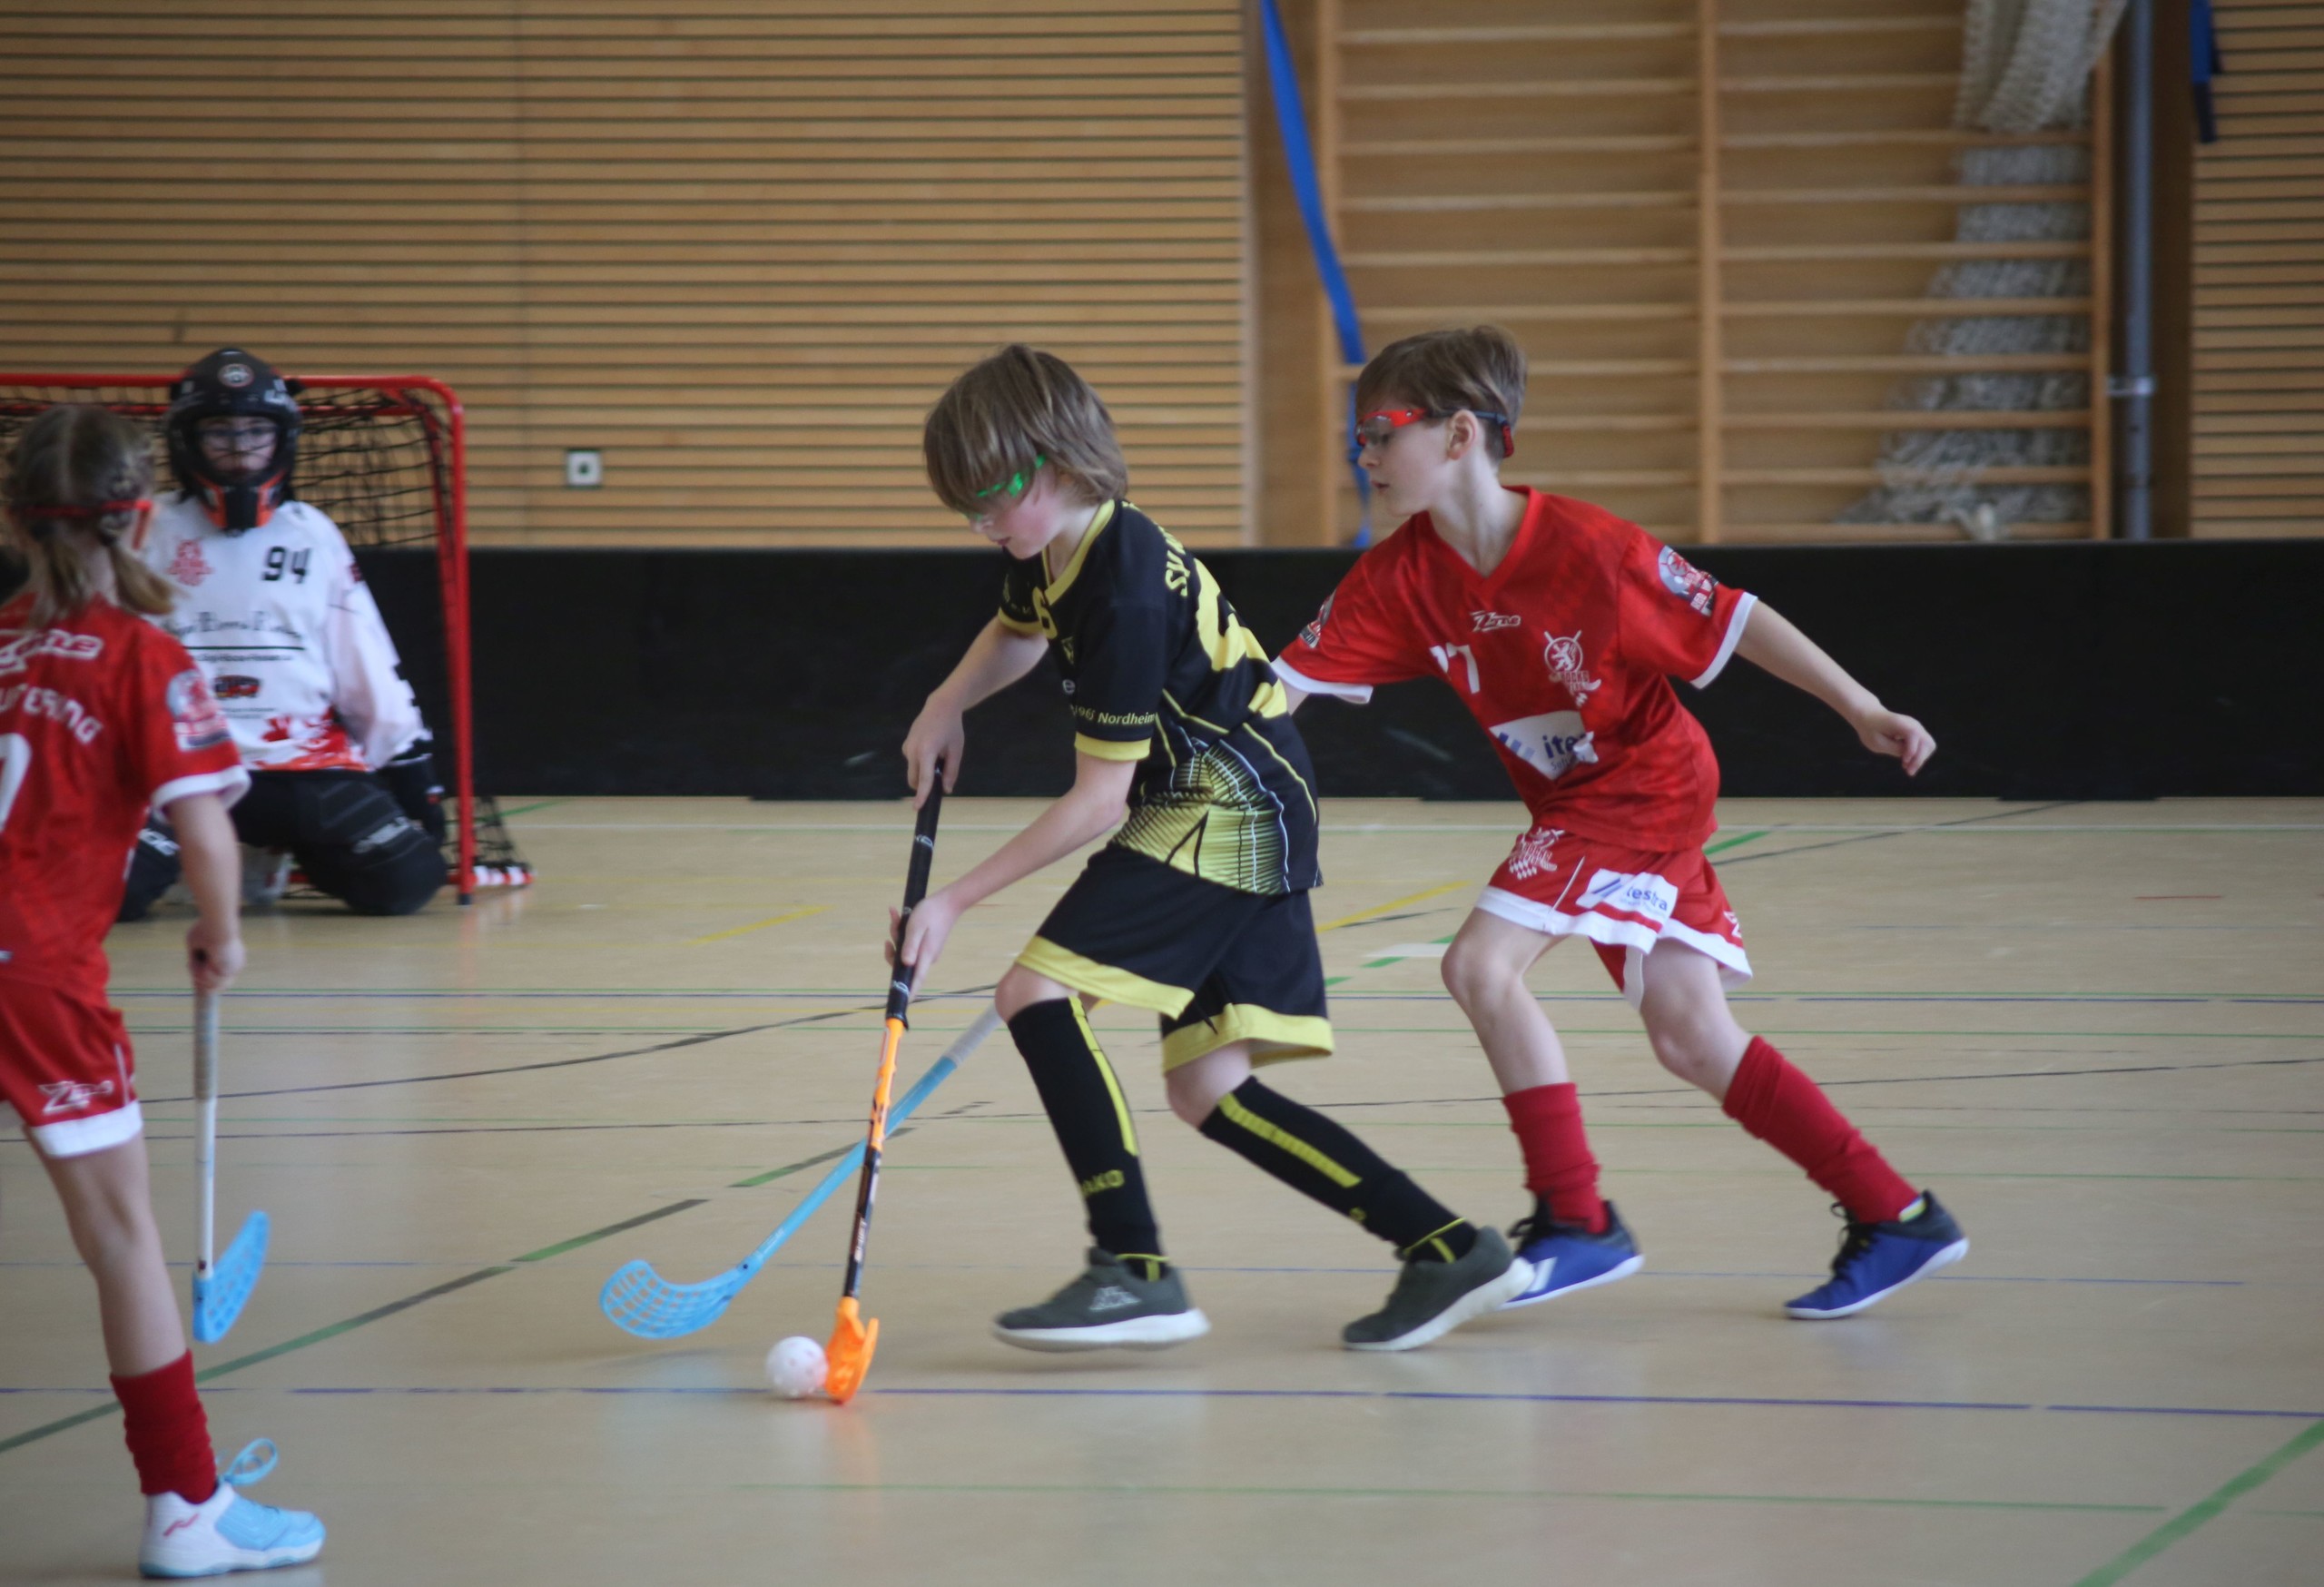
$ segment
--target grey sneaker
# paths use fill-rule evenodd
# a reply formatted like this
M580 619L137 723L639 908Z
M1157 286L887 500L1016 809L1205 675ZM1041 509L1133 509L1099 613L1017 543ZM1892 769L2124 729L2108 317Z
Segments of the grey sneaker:
M1182 1278L1174 1268L1157 1280L1139 1277L1113 1255L1093 1246L1085 1272L1043 1304L1003 1313L994 1323L995 1337L1018 1347L1049 1353L1113 1348L1160 1349L1202 1336L1210 1330L1206 1316L1190 1304Z
M1531 1276L1531 1265L1513 1255L1498 1230L1482 1226L1472 1251L1454 1263L1407 1261L1384 1308L1350 1324L1342 1331L1344 1346L1355 1350L1400 1351L1425 1346L1469 1319L1494 1310L1527 1287Z

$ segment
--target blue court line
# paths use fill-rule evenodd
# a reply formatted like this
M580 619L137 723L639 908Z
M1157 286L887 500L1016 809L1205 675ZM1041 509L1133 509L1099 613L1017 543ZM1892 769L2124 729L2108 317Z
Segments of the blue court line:
M896 1397L997 1397L1321 1400L1853 1410L1919 1410L2093 1415L2153 1415L2230 1419L2321 1420L2324 1411L2267 1408L1771 1396L1600 1395L1545 1392L1102 1386L869 1385L862 1393ZM356 1396L519 1396L566 1395L595 1396L765 1396L769 1391L759 1385L275 1385L204 1384L204 1395L238 1393ZM0 1395L79 1395L111 1397L110 1388L4 1387Z

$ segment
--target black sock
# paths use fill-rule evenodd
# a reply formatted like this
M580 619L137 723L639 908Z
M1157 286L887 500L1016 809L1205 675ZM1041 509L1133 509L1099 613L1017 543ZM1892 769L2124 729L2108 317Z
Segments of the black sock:
M1319 1113L1270 1090L1254 1077L1223 1099L1199 1128L1204 1135L1242 1156L1265 1172L1391 1242L1404 1259L1456 1261L1474 1246L1476 1229L1422 1190L1409 1177L1385 1162L1347 1130Z
M1007 1022L1084 1198L1088 1229L1093 1242L1151 1280L1166 1270L1157 1228L1144 1185L1134 1128L1127 1102L1076 997L1029 1004Z

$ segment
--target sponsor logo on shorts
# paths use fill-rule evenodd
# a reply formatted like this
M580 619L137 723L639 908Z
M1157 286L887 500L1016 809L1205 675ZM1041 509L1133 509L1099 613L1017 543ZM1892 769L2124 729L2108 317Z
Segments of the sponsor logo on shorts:
M1659 927L1669 919L1678 902L1678 890L1674 884L1657 873L1622 873L1602 869L1594 873L1580 902L1583 910L1609 908L1645 917Z
M1577 707L1587 705L1589 695L1601 686L1601 682L1588 674L1580 630L1571 636L1545 636L1544 661L1554 680L1566 689Z
M1472 613L1472 631L1481 633L1516 628L1521 626L1521 620L1518 616L1488 611L1476 611Z
M1594 746L1594 733L1585 730L1579 713L1568 711L1539 715L1492 726L1489 730L1494 739L1524 762L1551 780L1561 776L1578 763L1596 763L1599 757Z
M167 686L165 701L173 723L178 747L183 752L196 751L227 742L230 728L200 670L189 669L175 675Z
M1716 581L1689 564L1672 548L1666 546L1659 552L1658 569L1661 581L1669 594L1686 602L1699 614L1709 616L1712 610Z
M34 657L54 656L69 660L94 660L103 653L103 642L101 636L51 630L32 631L0 644L0 675L25 671Z
M116 1089L113 1080L95 1082L70 1081L41 1082L39 1088L47 1099L43 1110L47 1115L83 1110L114 1096Z
M1557 870L1554 855L1555 845L1564 834L1561 829L1534 828L1521 837L1505 865L1512 878L1523 880L1544 874L1554 874Z

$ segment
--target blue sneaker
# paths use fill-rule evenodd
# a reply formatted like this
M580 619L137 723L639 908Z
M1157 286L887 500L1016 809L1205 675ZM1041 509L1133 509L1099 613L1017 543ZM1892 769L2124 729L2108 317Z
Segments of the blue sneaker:
M1591 1234L1580 1226L1554 1223L1541 1211L1521 1221L1509 1231L1521 1257L1534 1266L1532 1281L1502 1306L1504 1309L1531 1306L1561 1295L1617 1281L1640 1269L1643 1256L1610 1201L1605 1203L1608 1225L1602 1233Z
M1785 1310L1793 1319L1817 1320L1847 1316L1864 1310L1893 1292L1962 1258L1970 1247L1962 1230L1932 1193L1922 1192L1922 1211L1909 1218L1880 1223L1848 1221L1841 1247L1833 1263L1831 1281L1787 1303Z
M261 1439L245 1447L226 1468L212 1498L197 1506L173 1492L148 1496L145 1527L140 1554L140 1572L146 1577L185 1578L281 1567L310 1562L320 1552L325 1538L324 1525L311 1513L271 1508L244 1498L239 1490L256 1484L274 1468L278 1455L271 1440Z

